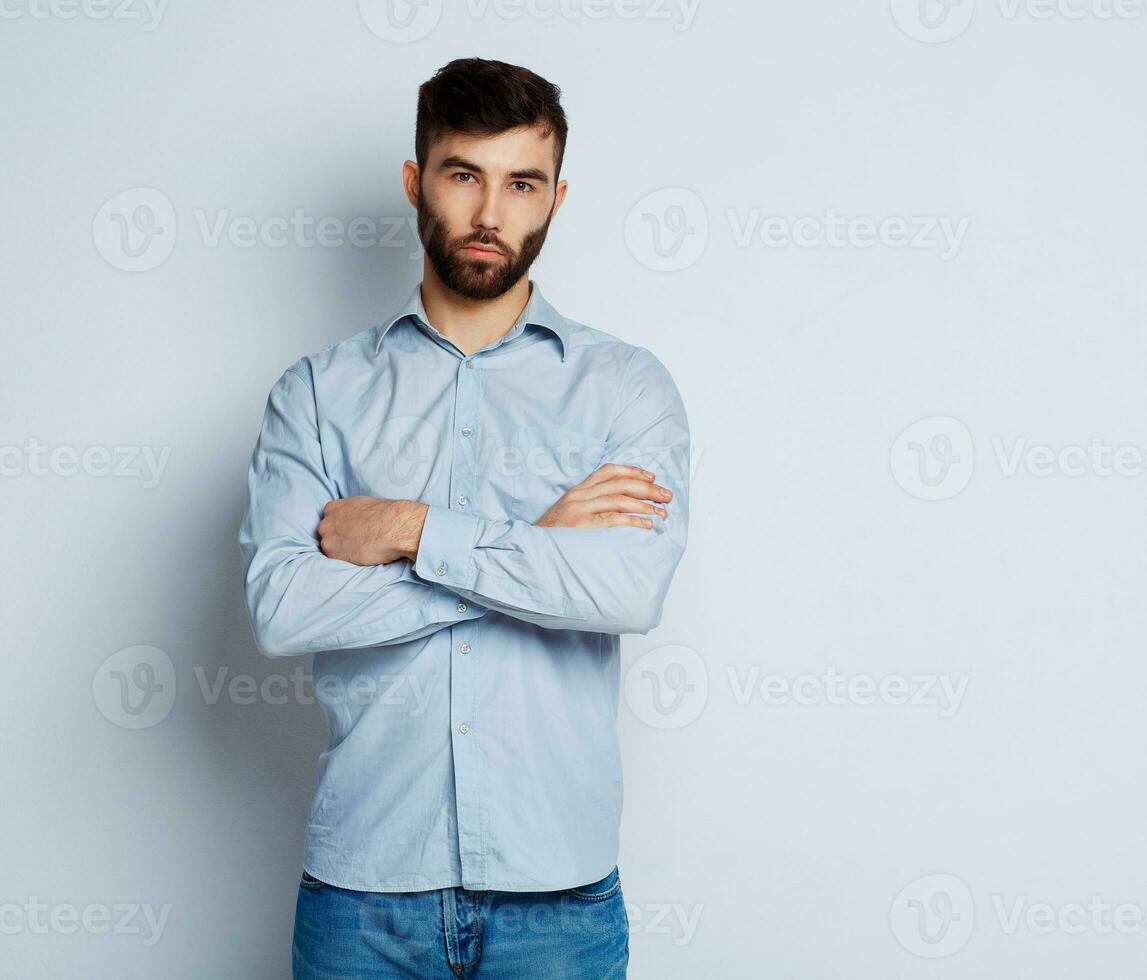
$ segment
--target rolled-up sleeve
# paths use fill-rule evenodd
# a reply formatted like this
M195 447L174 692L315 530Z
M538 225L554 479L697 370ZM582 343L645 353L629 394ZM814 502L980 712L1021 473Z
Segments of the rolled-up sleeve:
M323 650L362 648L413 640L455 623L484 615L486 610L478 603L462 604L444 583L428 583L416 575L408 559L378 566L361 566L325 556L318 545L317 528L326 502L340 496L324 465L313 386L305 358L285 370L270 391L260 433L248 468L248 502L238 536L244 571L246 605L256 644L263 655L278 657Z
M686 547L689 507L690 431L682 399L667 369L649 350L637 346L629 362L602 461L643 467L673 492L666 520L652 514L652 529L623 525L602 528L540 527L523 520L494 520L436 505L429 506L413 571L426 582L442 584L457 594L490 608L546 628L645 634L659 624L670 583Z

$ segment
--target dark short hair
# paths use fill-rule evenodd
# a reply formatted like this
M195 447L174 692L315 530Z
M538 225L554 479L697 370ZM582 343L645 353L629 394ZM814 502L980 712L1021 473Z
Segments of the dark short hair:
M568 129L564 111L560 104L560 89L528 69L498 61L479 58L466 58L450 61L419 87L418 96L415 141L416 161L425 169L432 141L448 132L456 132L471 136L491 136L517 127L541 125L543 136L555 136L555 181L560 174Z

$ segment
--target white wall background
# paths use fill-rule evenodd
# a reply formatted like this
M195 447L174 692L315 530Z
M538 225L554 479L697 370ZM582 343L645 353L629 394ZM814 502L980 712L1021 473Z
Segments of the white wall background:
M416 87L444 62L475 54L527 65L562 86L571 129L565 172L571 191L534 275L561 311L654 350L676 375L697 446L690 542L659 630L624 642L629 681L620 719L627 785L621 871L632 918L631 977L964 978L1139 977L1147 946L1144 745L1145 413L1143 111L1147 11L1135 0L968 0L949 8L905 2L629 2L429 3L401 38L387 33L383 3L189 3L5 0L0 25L0 234L3 688L0 976L26 978L281 978L288 975L290 930L315 756L326 741L320 708L274 686L249 701L245 687L308 665L259 657L246 624L236 539L247 465L269 386L288 363L382 319L419 279L422 258L409 223L392 246L243 244L246 218L273 237L282 218L393 221L412 219L398 176L412 150ZM967 222L959 247L903 244L899 226ZM137 717L117 708L117 670L149 709ZM125 475L105 475L100 450L134 449ZM140 255L119 247L125 219ZM646 671L662 674L658 704Z

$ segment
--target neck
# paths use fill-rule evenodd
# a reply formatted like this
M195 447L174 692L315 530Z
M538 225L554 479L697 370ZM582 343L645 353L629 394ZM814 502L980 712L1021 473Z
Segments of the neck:
M526 307L530 294L529 276L524 275L510 290L498 297L486 300L468 299L448 289L428 265L424 270L421 292L422 303L433 327L467 355L483 348L507 333Z

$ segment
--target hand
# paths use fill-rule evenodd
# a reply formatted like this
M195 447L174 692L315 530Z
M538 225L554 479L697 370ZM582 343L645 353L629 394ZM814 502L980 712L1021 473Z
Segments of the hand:
M625 525L652 528L653 520L635 515L651 513L667 519L667 509L651 504L646 500L660 500L667 503L672 497L671 491L652 482L656 475L639 467L620 464L607 463L601 466L588 477L565 493L534 525L541 526L595 527Z
M387 564L403 558L415 561L428 505L417 501L384 499L364 496L330 500L325 506L317 531L321 550L325 556L365 566Z

